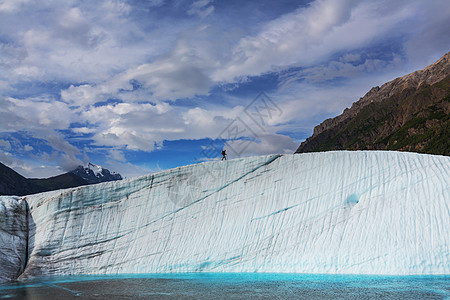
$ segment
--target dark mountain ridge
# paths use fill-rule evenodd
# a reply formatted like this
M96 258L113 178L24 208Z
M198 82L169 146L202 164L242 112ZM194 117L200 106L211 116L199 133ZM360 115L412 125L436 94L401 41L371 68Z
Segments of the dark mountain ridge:
M40 187L44 190L47 191L70 188L89 184L87 181L71 173L65 173L60 175L48 178L42 179L36 179L32 178L28 180L35 185Z
M96 165L89 163L88 167L79 166L73 171L49 178L26 178L16 172L10 168L1 163L0 164L0 195L12 195L21 196L43 192L74 187L91 184L122 179L121 175ZM95 171L91 169L95 167Z
M408 151L435 154L450 155L450 51L436 62L426 68L393 80L379 87L374 87L363 97L340 115L334 118L326 120L314 128L314 133L299 146L296 153L334 150L367 150L371 149Z
M1 163L0 164L0 195L17 195L19 196L36 193L44 191L44 189L36 185L32 182L26 178L22 176L10 168Z

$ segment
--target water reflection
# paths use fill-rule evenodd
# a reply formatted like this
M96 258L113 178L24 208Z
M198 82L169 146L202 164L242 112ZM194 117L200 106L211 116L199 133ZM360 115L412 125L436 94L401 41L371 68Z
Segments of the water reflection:
M194 274L163 274L108 276L92 276L48 278L17 283L0 285L0 299L66 299L168 299L321 299L450 299L450 276L412 276L404 277L388 276L319 275L277 274L214 274L196 273Z

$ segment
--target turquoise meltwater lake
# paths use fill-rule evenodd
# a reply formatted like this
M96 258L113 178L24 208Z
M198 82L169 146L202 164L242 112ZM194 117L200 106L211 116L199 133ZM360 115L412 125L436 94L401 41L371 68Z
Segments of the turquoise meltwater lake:
M450 299L450 276L378 276L356 275L319 275L297 274L223 273L189 273L187 274L157 274L135 275L105 276L67 276L25 281L0 285L0 299L110 299L239 299Z

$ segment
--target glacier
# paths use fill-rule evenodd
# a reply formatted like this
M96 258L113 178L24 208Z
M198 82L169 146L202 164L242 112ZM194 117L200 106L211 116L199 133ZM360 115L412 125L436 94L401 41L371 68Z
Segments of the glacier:
M20 197L0 196L0 281L41 276L60 275L181 272L261 272L405 275L422 274L450 274L450 157L414 153L383 151L334 151L330 152L252 157L221 161L213 161L182 167L140 177Z
M19 277L23 271L26 264L28 251L27 247L28 235L28 205L26 201L22 200L18 197L0 197L0 282L4 282Z

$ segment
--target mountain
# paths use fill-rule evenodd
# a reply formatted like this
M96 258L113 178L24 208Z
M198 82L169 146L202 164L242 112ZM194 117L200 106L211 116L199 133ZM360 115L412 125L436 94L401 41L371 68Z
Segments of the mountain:
M105 182L119 180L123 179L120 174L115 172L111 172L107 169L95 164L89 163L87 167L79 166L74 171L69 172L83 179L90 184Z
M333 150L365 150L370 149L407 151L446 155L450 155L450 51L436 62L426 68L396 79L381 86L372 88L367 94L337 117L327 120L315 127L313 135L300 145L296 153Z
M214 161L182 167L140 177L21 197L0 196L0 281L12 279L56 275L180 272L249 272L328 273L401 275L412 274L450 274L450 213L448 207L450 196L450 157L391 151L333 151L328 152L252 157L223 161Z
M60 175L48 178L42 179L27 179L35 185L41 187L45 191L50 191L54 190L71 188L89 184L86 180L74 174L70 173L65 173Z
M112 172L100 166L89 163L88 167L85 168L81 166L70 172L59 175L54 177L38 179L34 178L25 178L10 168L0 163L0 195L15 195L20 196L33 194L48 191L71 188L91 184L116 180L121 180L122 176L118 173Z
M10 168L1 163L0 164L0 195L19 195L19 196L36 193L42 192L46 190L46 189L39 186L35 184L26 178L22 176Z

